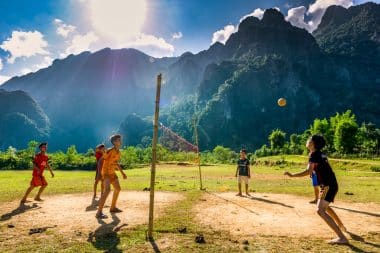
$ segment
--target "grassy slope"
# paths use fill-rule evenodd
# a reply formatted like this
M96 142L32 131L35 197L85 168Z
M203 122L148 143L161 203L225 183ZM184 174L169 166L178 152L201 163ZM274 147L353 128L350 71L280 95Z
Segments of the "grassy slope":
M375 252L379 249L380 245L368 242L380 241L380 234L368 234L363 238L367 243L354 239L351 246L328 246L323 240L316 238L297 238L259 235L254 238L240 238L232 237L228 231L213 231L208 228L199 226L193 219L194 215L189 211L202 197L202 192L198 191L199 184L198 167L183 167L168 165L160 165L157 170L157 190L183 191L186 198L167 209L165 216L155 221L155 238L159 241L165 240L168 247L161 252L240 252L246 250L253 252L351 252ZM98 238L97 243L90 243L82 241L69 240L63 235L53 233L43 238L35 237L16 247L18 252L28 252L32 250L42 252L60 251L67 252L100 252L110 248L112 253L121 250L127 252L144 252L151 251L152 246L144 241L146 226L140 226L133 228L129 228L117 233ZM296 171L304 169L305 157L293 156L286 157L274 157L259 159L261 165L253 166L254 176L252 182L252 188L258 192L287 193L312 197L312 190L309 178L289 179L282 176L284 170ZM378 195L380 188L379 180L380 173L370 171L370 165L380 165L378 161L367 162L351 160L349 161L332 161L341 188L337 198L341 200L359 202L380 202ZM78 171L72 172L57 171L55 179L47 178L50 184L45 194L83 192L90 191L92 186L94 173ZM235 166L229 165L203 166L204 185L210 191L228 191L236 189L236 181L234 177ZM0 201L3 202L20 198L27 186L30 179L31 171L1 171L0 176ZM140 190L149 186L149 168L127 170L129 180L122 180L122 189L127 190L131 189ZM194 238L199 233L204 234L207 243L202 245L194 243ZM188 233L184 234L178 233L177 228L187 226ZM2 252L11 252L15 249L4 248ZM241 244L244 239L249 240L249 245ZM0 231L5 232L6 228L0 225ZM345 195L347 191L354 193L354 195ZM273 166L264 165L265 161Z

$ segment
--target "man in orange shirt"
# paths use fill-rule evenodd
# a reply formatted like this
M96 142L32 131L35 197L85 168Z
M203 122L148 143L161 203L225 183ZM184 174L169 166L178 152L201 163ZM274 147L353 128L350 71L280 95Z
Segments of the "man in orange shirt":
M41 143L39 146L40 151L39 153L35 155L33 162L34 167L33 168L33 177L31 181L30 185L21 201L21 204L25 203L27 199L28 196L33 189L37 187L41 187L40 188L34 200L39 201L43 201L40 197L42 193L47 186L48 184L43 174L45 167L47 167L48 168L50 172L52 177L54 177L54 174L49 164L48 163L48 156L46 155L47 147L47 143Z
M112 203L110 207L110 212L121 212L123 211L116 207L116 204L120 190L121 190L117 175L116 174L116 170L120 171L124 179L128 178L127 177L118 162L120 159L121 154L119 150L121 146L121 135L116 134L116 135L111 136L110 140L113 145L113 147L107 150L107 151L103 156L103 161L101 173L103 178L104 190L102 195L99 201L98 212L97 210L96 218L103 219L108 217L102 213L102 211L107 198L110 192L110 186L112 183L114 190L113 196Z

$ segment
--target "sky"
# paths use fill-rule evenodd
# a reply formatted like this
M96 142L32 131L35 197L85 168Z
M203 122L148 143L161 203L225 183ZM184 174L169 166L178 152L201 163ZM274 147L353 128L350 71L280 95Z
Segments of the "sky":
M84 51L94 52L106 47L115 49L122 48L135 48L154 57L178 56L188 51L195 53L207 49L214 43L218 41L224 43L232 33L236 32L239 24L244 17L251 16L261 18L265 9L275 8L281 11L289 22L310 32L316 29L326 8L331 5L340 5L346 8L367 2L363 0L33 0L8 0L0 2L0 85L13 76L19 76L45 68L52 64L54 59L62 59L71 54L78 54ZM376 0L372 2L380 3L380 0Z

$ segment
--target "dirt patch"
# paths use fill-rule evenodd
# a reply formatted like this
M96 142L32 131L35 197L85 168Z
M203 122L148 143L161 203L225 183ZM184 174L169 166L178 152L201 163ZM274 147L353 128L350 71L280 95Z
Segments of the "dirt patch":
M9 202L0 204L0 225L1 231L6 230L6 232L1 236L0 241L5 242L10 239L15 244L15 240L20 241L26 236L37 236L30 232L41 232L48 235L49 231L71 237L87 239L91 233L95 233L101 227L112 228L113 231L119 231L125 227L129 228L138 225L148 223L149 192L125 191L120 193L118 202L118 206L123 212L111 215L108 208L112 199L112 195L108 198L104 212L109 218L99 221L94 217L97 209L97 201L92 201L91 197L91 193L77 194L69 194L50 196L46 196L43 202L28 202L24 206L20 206L18 201ZM156 192L155 197L155 217L160 216L167 206L183 198L181 194L177 193L163 192Z
M319 238L330 238L334 236L333 232L316 213L316 206L308 203L309 199L297 196L282 194L252 194L252 198L235 196L235 193L227 192L229 193L205 193L202 198L202 201L194 207L197 221L204 226L208 226L213 230L221 230L228 231L233 235L263 235L292 236L299 237L316 236ZM380 205L373 203L350 203L337 201L331 205L350 232L361 235L372 233L380 233Z

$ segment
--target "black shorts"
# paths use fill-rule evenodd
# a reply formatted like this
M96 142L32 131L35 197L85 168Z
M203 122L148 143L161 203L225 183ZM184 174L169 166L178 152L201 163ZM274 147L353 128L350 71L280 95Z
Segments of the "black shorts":
M322 199L328 202L334 202L334 199L338 191L338 186L336 185L325 186L321 185L320 188L319 199Z

